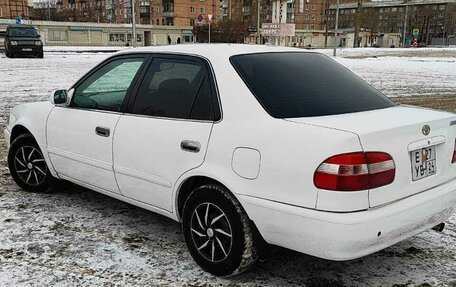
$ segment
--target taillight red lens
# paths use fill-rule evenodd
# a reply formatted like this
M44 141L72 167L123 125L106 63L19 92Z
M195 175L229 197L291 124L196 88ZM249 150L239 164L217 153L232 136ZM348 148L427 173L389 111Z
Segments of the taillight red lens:
M456 163L456 140L455 138L455 143L453 155L452 159L452 163Z
M381 152L357 152L352 153L337 155L325 160L317 169L314 175L314 183L317 188L338 191L357 191L371 189L386 185L392 183L395 177L395 165L393 159L389 154Z

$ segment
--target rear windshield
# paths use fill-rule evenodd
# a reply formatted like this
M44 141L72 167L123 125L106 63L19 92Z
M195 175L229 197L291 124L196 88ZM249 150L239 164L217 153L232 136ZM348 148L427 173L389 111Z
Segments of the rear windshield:
M36 31L34 28L30 27L16 27L14 28L10 28L9 31L9 36L16 37L36 37L37 35Z
M378 91L340 64L324 55L316 53L288 52L264 53L239 55L231 57L230 61L259 102L270 115L275 118L288 118L332 115L380 109L394 106L394 103L384 96Z

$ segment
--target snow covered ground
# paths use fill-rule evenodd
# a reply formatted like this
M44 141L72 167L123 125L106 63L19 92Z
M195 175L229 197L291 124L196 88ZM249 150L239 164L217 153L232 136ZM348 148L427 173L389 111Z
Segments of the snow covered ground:
M81 285L104 286L151 286L159 284L183 285L240 285L245 286L264 285L353 286L393 286L456 286L456 213L448 220L446 230L441 234L431 231L424 232L410 239L372 255L360 259L344 262L335 262L319 259L284 249L250 271L234 278L216 278L200 270L187 252L179 224L161 216L79 187L73 186L43 194L32 194L24 192L13 183L6 167L6 155L4 139L0 135L0 286L72 286ZM456 49L449 49L445 52L441 49L430 49L423 54L410 54L411 49L345 49L337 60L389 96L429 97L434 95L456 98ZM6 115L10 108L20 103L47 99L53 90L67 88L92 67L110 55L109 53L89 53L80 47L56 49L47 52L44 59L7 59L0 53L0 130L4 127ZM331 50L322 50L329 55Z

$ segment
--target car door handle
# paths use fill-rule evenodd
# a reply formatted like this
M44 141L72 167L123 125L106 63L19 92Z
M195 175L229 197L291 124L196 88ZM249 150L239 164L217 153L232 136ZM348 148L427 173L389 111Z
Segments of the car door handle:
M109 137L110 133L110 129L108 128L101 127L97 126L95 129L96 134L103 137Z
M190 140L183 140L181 143L181 149L185 151L197 153L199 152L201 148L201 144L199 142Z

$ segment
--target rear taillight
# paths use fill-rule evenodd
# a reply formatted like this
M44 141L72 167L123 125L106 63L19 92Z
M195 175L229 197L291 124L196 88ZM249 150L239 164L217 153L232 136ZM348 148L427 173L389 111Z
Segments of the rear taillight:
M453 151L452 163L456 163L456 141L455 139L454 153Z
M394 181L395 175L395 164L392 158L389 154L381 152L357 152L352 153L337 155L327 159L318 167L314 175L314 183L317 188L338 191L357 191L371 189L390 184Z

